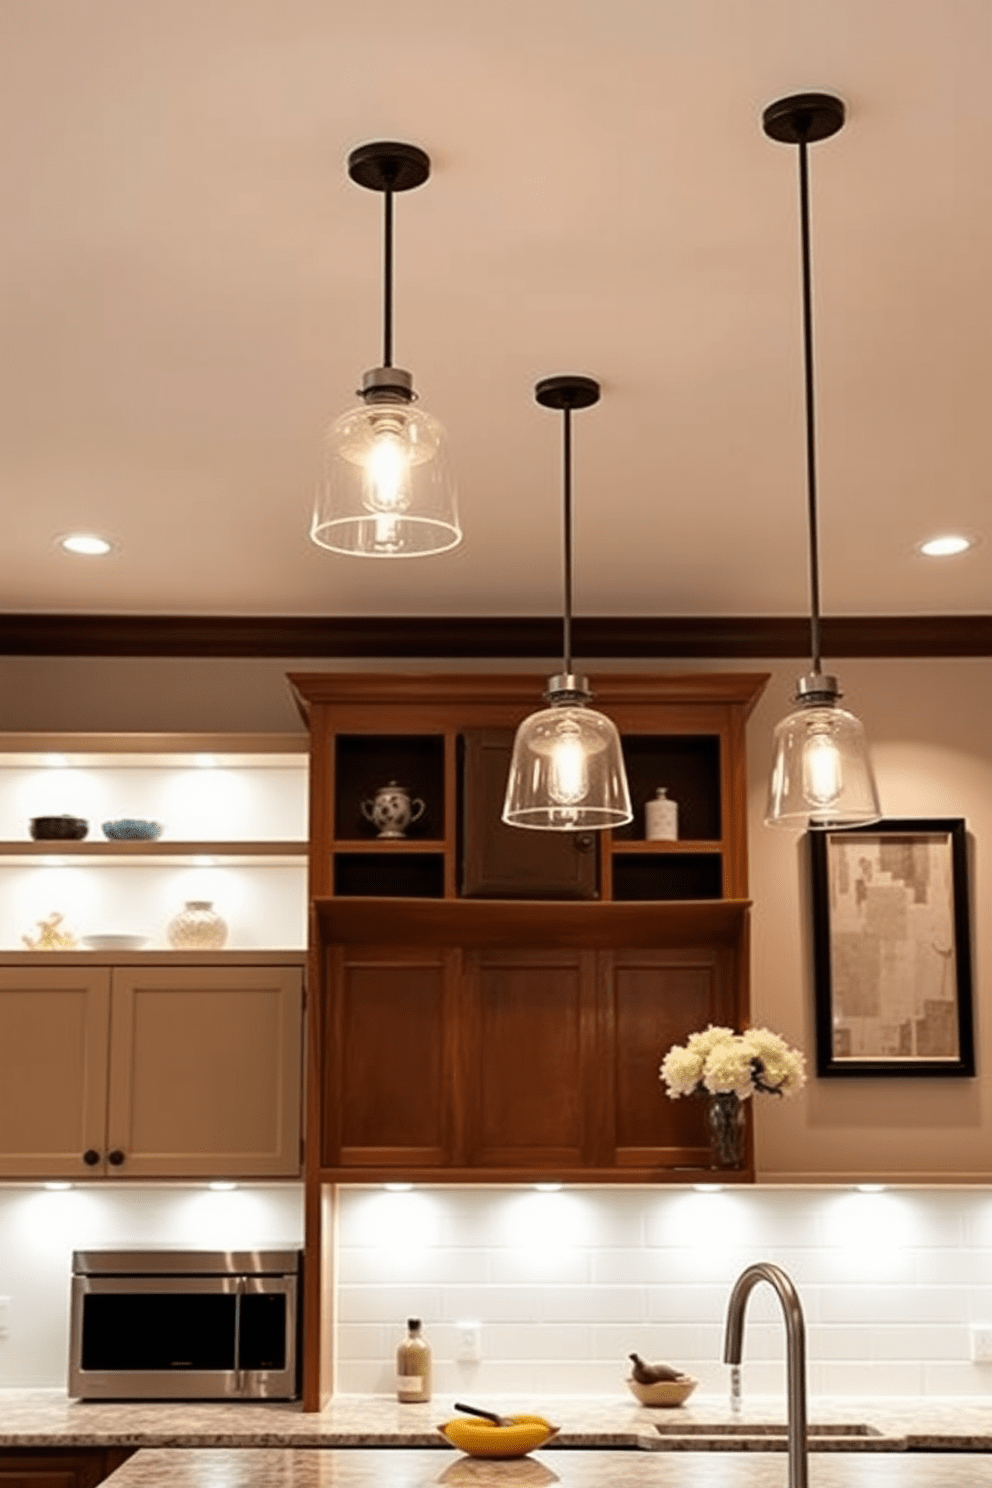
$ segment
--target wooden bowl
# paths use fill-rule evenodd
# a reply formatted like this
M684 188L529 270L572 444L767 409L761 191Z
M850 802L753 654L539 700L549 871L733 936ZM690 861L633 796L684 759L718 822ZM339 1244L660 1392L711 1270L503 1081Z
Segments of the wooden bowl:
M643 1384L631 1378L627 1378L626 1385L631 1392L644 1406L676 1407L683 1404L697 1387L698 1379L684 1374L678 1379Z

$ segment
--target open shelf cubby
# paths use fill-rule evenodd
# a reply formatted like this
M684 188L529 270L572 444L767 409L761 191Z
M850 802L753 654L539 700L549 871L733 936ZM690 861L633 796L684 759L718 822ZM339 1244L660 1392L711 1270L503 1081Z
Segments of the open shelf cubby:
M616 841L643 840L645 836L645 804L654 798L658 787L666 787L669 797L678 805L678 834L680 839L718 842L722 835L721 788L721 740L718 734L673 734L664 735L623 734L622 743L634 816L631 824L615 830Z
M440 898L444 897L445 861L443 852L365 852L336 852L333 864L333 890L336 897L403 897Z
M377 790L391 782L404 786L412 799L424 801L424 813L407 827L405 836L410 839L442 840L445 835L445 743L443 734L341 734L337 735L335 744L334 837L340 841L359 841L377 838L376 828L363 814L362 803L372 801Z
M613 884L613 898L618 901L679 900L700 900L721 899L723 891L722 856L718 853L692 852L660 853L615 854L612 862Z

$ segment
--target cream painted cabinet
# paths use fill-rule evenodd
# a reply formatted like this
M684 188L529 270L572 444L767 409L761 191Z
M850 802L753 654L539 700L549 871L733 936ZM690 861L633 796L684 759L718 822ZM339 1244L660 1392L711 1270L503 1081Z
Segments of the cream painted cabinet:
M68 964L0 966L0 1177L95 1178L273 1177L295 1175L300 1166L302 967L298 959L269 964L195 964L145 956L139 964Z

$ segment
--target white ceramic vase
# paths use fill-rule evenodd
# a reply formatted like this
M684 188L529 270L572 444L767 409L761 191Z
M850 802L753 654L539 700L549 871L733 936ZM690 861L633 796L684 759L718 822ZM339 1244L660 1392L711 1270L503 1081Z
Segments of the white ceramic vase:
M184 909L169 922L166 932L170 947L179 950L214 950L223 948L228 938L228 926L221 916L213 909L212 901L186 901Z
M665 786L656 789L656 798L645 803L645 835L647 840L666 841L675 841L678 837L678 807L676 802L668 799Z

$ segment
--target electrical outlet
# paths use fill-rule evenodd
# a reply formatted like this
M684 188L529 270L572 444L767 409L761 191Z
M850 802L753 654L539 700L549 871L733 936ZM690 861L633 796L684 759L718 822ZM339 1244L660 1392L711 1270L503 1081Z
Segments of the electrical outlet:
M10 1329L10 1312L11 1300L10 1296L0 1296L0 1338L8 1336Z
M464 1363L476 1363L481 1361L482 1355L481 1330L481 1322L474 1320L464 1320L455 1323L456 1337L456 1345L455 1356L457 1362Z
M992 1363L992 1324L972 1324L970 1328L971 1350L971 1359L975 1362L985 1362Z

